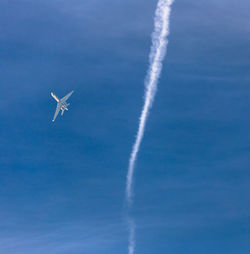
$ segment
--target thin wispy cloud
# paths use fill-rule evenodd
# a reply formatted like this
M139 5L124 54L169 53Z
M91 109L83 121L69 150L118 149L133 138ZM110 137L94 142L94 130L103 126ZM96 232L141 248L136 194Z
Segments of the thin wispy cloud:
M69 253L99 253L103 250L111 250L115 246L122 241L125 230L122 229L122 221L112 217L107 217L92 218L88 217L86 220L49 224L49 223L42 226L26 227L21 224L19 220L12 220L5 226L6 222L0 224L1 228L7 228L8 232L2 230L0 233L0 253L20 254L33 253L39 254L44 253L52 254Z

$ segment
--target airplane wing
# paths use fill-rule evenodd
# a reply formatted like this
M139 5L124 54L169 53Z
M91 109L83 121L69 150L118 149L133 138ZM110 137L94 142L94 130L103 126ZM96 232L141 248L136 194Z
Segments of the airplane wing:
M57 105L55 113L52 121L54 122L59 112L61 107L61 103L57 103Z
M60 100L61 103L66 102L69 97L71 96L74 91L72 91L69 93Z

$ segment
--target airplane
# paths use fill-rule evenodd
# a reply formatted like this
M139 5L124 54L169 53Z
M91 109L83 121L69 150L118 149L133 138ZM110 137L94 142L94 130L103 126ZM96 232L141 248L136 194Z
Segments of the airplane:
M69 111L68 110L68 106L71 104L67 103L67 99L71 96L74 91L72 91L69 93L61 99L60 99L52 92L51 91L51 96L57 101L57 105L55 113L52 121L54 122L60 110L61 110L61 114L62 116L65 110Z

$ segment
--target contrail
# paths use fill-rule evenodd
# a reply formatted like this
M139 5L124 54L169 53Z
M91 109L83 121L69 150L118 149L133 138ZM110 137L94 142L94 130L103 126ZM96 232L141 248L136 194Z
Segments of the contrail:
M128 253L129 254L134 254L135 248L135 224L132 218L128 218L128 222L129 238Z
M161 73L162 67L162 62L165 56L168 42L167 37L169 34L169 22L170 18L171 6L174 0L159 0L157 6L155 14L154 25L154 31L152 35L152 43L149 60L149 66L146 77L145 82L145 95L144 104L139 121L139 125L137 133L135 142L133 146L129 161L129 165L127 174L126 189L126 199L128 207L128 213L131 207L133 199L133 192L132 188L135 165L136 158L142 141L145 129L146 122L149 114L150 109L152 106L157 88L157 84ZM128 254L134 254L135 250L135 222L130 216L127 221L128 224L129 236Z
M169 21L171 9L171 5L175 0L159 0L155 14L154 27L154 31L152 35L152 43L150 55L149 60L150 64L145 82L145 99L144 104L139 121L139 127L137 133L136 138L130 157L129 161L129 165L127 174L126 191L126 200L130 207L131 206L133 193L132 192L133 178L136 158L139 150L144 133L146 123L148 115L154 99L157 88L157 84L161 73L162 67L162 62L165 56L168 42L167 37L169 34Z

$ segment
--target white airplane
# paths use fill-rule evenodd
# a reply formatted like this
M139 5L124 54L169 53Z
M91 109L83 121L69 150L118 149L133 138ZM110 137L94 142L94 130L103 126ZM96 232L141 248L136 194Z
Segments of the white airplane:
M65 110L69 111L67 107L71 104L67 103L67 99L72 95L73 91L72 91L69 93L61 99L60 99L52 92L51 91L51 96L57 101L57 105L55 113L52 121L54 122L60 110L61 110L61 114L62 116Z

